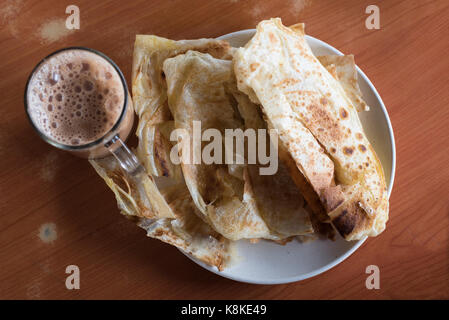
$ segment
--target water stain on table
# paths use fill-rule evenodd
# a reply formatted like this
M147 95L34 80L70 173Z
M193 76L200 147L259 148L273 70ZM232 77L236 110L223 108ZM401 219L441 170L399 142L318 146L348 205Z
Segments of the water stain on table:
M56 224L54 223L45 223L40 226L38 234L39 239L44 243L49 244L53 243L57 238Z

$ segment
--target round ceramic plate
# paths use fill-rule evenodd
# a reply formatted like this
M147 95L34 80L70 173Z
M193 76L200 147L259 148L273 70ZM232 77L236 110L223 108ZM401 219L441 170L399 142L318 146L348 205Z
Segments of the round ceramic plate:
M243 282L259 284L278 284L299 281L315 276L326 271L340 263L361 246L366 239L348 242L337 236L337 241L323 240L317 240L305 243L301 243L297 241L292 241L283 246L273 242L262 240L254 245L245 240L235 242L234 252L237 256L234 263L220 272L215 267L211 267L186 254L191 259L204 268L221 276ZM357 66L358 76L358 82L365 101L370 107L370 111L358 113L366 134L382 163L388 187L388 194L391 194L395 170L395 146L393 132L387 111L376 89L364 73ZM306 36L307 41L315 55L342 55L341 52L324 42L310 36ZM244 46L254 34L256 30L252 29L231 33L217 38L223 40L228 40L233 47Z

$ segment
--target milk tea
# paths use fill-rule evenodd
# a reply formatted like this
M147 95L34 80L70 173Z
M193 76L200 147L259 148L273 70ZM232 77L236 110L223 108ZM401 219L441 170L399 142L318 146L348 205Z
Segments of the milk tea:
M36 128L45 136L61 145L65 146L82 156L94 158L107 155L107 151L100 140L110 133L114 125L122 140L126 139L131 129L133 121L132 107L128 106L125 114L121 115L125 107L125 96L128 95L127 102L131 103L131 100L119 74L110 62L101 56L91 51L79 49L71 49L62 51L51 56L38 66L30 80L27 93L27 103L28 113Z

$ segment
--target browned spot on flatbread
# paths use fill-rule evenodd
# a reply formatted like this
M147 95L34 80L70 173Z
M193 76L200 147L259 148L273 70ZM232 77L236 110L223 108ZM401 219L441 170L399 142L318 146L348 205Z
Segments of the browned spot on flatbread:
M253 72L257 69L260 64L258 63L253 63L250 65L250 69L252 73Z
M322 105L326 105L328 102L326 98L322 97L320 100L320 102Z
M365 146L362 144L361 143L358 147L361 152L365 152L367 150Z
M161 237L165 233L167 232L162 231L164 230L158 229L156 232L155 230L154 237Z
M362 140L363 139L363 135L360 133L356 133L356 137L358 140Z
M278 240L274 240L274 242L276 242L278 244L282 245L286 245L287 243L292 241L295 237L293 235L292 237L288 237L284 239Z
M159 166L158 166L161 172L160 173L164 176L168 177L170 175L170 171L168 165L166 157L164 153L166 143L164 142L164 138L158 129L157 131L156 129L154 140L155 147L154 148L154 154L156 159Z
M355 203L348 206L350 207L345 208L337 215L332 219L332 223L338 231L343 237L346 237L355 231L366 228L369 223L369 220L366 215L364 211ZM357 230L353 229L357 228Z
M330 212L334 210L341 205L344 201L344 196L341 190L341 186L335 186L333 187L327 188L327 189L323 191L320 197L322 202L324 203L328 212Z
M167 166L166 160L165 158L160 156L160 152L156 151L155 154L156 158L158 159L158 163L159 163L162 175L163 176L168 177L169 175L169 169Z
M336 149L333 147L330 148L331 153L336 153Z
M332 222L336 228L343 237L350 234L353 230L355 226L355 220L353 215L352 217L348 215L348 210L346 210L346 209L341 212L339 216L335 218Z
M275 35L271 32L270 31L269 36L270 42L275 43L277 42Z
M340 115L342 119L346 119L348 116L348 111L347 113L346 109L342 108L340 110Z
M326 109L326 107L318 103L312 103L307 106L310 116L307 118L303 118L303 120L307 125L308 127L313 133L326 131L326 136L330 137L332 140L337 141L341 140L343 133L338 123L334 118L330 116ZM323 131L319 131L318 128L323 128Z
M231 57L229 53L230 49L230 44L226 41L219 41L215 42L212 42L208 44L205 48L201 48L195 49L198 51L203 53L207 53L211 55L216 58L226 59L230 59Z
M293 85L299 82L299 80L292 78L286 78L280 82L275 84L276 87L285 87ZM294 91L290 91L286 93L289 94L300 94L305 96L313 94L309 91L301 90L296 90Z
M354 151L354 148L352 147L344 147L343 150L344 154L348 156L352 155Z
M115 185L126 192L131 192L131 188L130 185L123 175L123 174L119 168L118 170L112 171L109 175Z

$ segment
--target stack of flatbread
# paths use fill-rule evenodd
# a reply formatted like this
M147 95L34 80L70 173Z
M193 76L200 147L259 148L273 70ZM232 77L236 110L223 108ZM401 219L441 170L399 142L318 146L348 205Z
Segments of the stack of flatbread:
M332 239L335 230L348 241L377 235L384 230L388 215L388 198L381 164L363 131L357 112L367 110L357 83L357 75L353 56L315 56L306 42L303 24L284 27L279 18L260 22L254 36L244 48L234 49L225 41L209 39L175 41L151 35L137 35L134 49L132 85L134 108L139 120L137 132L139 143L135 151L148 174L138 178L125 174L111 156L90 162L115 194L121 213L136 219L138 225L147 231L148 236L162 240L221 270L228 262L231 242L242 239L265 239L284 243L295 238L312 237L320 233ZM173 163L169 157L175 143L169 139L173 129L183 129L193 134L194 121L201 121L201 131L213 128L224 134L225 129L274 129L278 134L279 160L277 173L270 175L260 175L261 164L211 164ZM177 151L180 155L189 147L183 141Z

